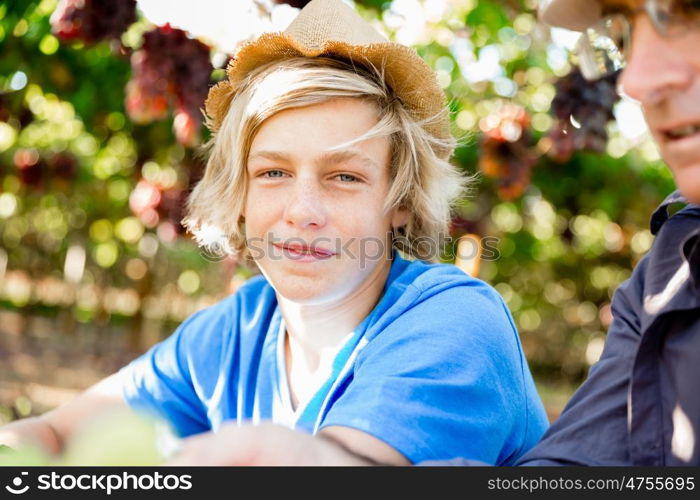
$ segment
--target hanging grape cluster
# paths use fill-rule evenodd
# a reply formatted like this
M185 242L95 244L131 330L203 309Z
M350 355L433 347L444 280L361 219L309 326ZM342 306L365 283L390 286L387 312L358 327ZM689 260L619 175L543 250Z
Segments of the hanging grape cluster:
M0 94L0 122L7 122L10 118L12 116L10 108L6 98L3 94Z
M208 91L212 67L209 56L209 47L195 39L189 38L185 32L167 25L145 33L143 46L132 54L132 77L127 85L126 108L131 119L138 123L145 123L164 118L172 106L174 110L174 129L177 140L184 145L193 146L198 142L202 118L200 110Z
M50 20L54 34L64 41L82 41L88 44L92 44L100 40L107 39L119 38L129 25L136 21L136 0L112 0L108 1L90 0L60 0Z
M15 152L14 157L14 163L17 169L19 179L25 186L37 187L41 182L44 170L44 166L37 151L33 149L20 149Z
M559 162L567 162L575 151L585 150L602 154L606 149L608 138L607 123L614 118L613 109L619 98L616 89L618 72L595 81L587 81L577 67L556 83L556 94L551 107L551 112L556 121L549 135L552 145L548 153L550 157Z
M49 156L47 160L47 166L50 176L59 184L62 189L67 190L69 187L67 183L71 181L77 176L79 167L77 159L70 153L66 151L60 151Z
M147 228L153 228L157 226L163 218L168 220L175 219L178 224L181 217L180 209L184 204L182 189L176 188L165 189L161 186L144 179L141 179L131 193L129 200L129 206L132 211L142 222Z
M35 148L26 148L15 151L13 162L19 179L22 184L33 189L44 187L50 178L53 183L52 187L64 190L68 189L68 183L74 179L78 172L79 165L77 159L71 153L63 151L51 154L46 158L42 157Z
M26 105L26 103L19 99L11 93L0 93L0 122L7 122L18 128L23 128L33 121L34 116L30 109Z
M160 225L159 231L166 227L165 240L183 234L187 231L181 223L183 217L187 197L196 183L200 180L204 170L204 164L200 159L190 156L182 164L187 175L183 182L172 185L163 185L156 181L141 177L129 197L129 206L131 210L147 228L154 228Z
M484 174L496 180L498 194L502 199L511 200L517 198L522 194L530 182L531 170L537 160L531 149L531 135L529 131L530 119L525 109L515 104L504 104L500 109L481 120L480 127L483 133L481 141L479 167Z

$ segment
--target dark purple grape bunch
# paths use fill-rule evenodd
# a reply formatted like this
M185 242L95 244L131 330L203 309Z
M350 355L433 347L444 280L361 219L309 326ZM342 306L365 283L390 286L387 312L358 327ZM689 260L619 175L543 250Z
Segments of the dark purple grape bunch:
M184 214L184 209L186 205L187 191L178 186L165 188L162 186L141 178L130 195L129 206L132 211L146 227L152 228L164 223L172 229L168 232L174 237L185 233L185 228L180 224Z
M72 181L78 175L79 165L77 160L74 155L66 151L63 151L52 154L47 160L48 171L53 178L62 180L63 181Z
M0 93L0 122L7 122L12 124L13 126L17 126L21 129L25 127L34 120L34 116L30 109L24 105L24 100L18 97L19 93Z
M119 38L136 19L136 0L60 0L50 19L53 33L63 41L82 41L89 45L101 40Z
M200 110L207 96L213 68L210 61L210 48L196 39L189 38L184 31L166 26L145 33L143 47L132 54L132 78L127 86L126 108L131 119L139 123L145 123L164 118L171 106L174 110L174 129L177 140L184 145L192 146L198 144L202 118Z
M479 168L485 175L495 180L498 194L502 199L512 200L521 196L530 184L531 171L536 162L536 157L531 148L532 138L530 131L530 117L524 108L515 104L505 104L502 108L480 122L482 133L479 152Z
M131 55L132 76L126 87L126 109L130 117L134 122L143 124L162 119L166 117L168 113L169 100L174 90L174 84L171 78L173 63L166 37L161 35L161 29L156 29L144 34L142 47Z
M195 39L188 38L180 29L177 37L173 39L174 64L173 71L173 79L175 90L174 106L175 110L175 120L174 124L175 132L179 142L186 145L195 145L198 141L203 116L200 111L208 94L213 68L210 58L210 50L208 46Z
M7 98L0 92L0 122L8 122L12 115Z
M77 158L72 154L66 151L56 152L44 159L34 147L15 151L13 161L21 183L31 189L40 189L47 186L48 181L52 182L53 187L66 190L78 174L79 166Z
M129 200L129 205L132 211L143 223L147 228L153 228L163 223L172 230L167 231L175 237L185 234L186 230L180 221L184 218L187 199L194 186L204 174L205 164L200 158L189 155L182 165L183 169L186 173L186 180L174 186L163 186L156 182L141 178L131 193Z
M36 149L18 149L15 153L13 158L19 180L24 186L35 189L41 186L46 170L44 162Z
M606 150L608 140L607 125L614 117L613 109L619 98L616 87L619 73L615 73L594 81L589 81L585 79L579 69L575 68L569 74L558 80L555 86L556 94L551 106L551 113L555 119L555 123L549 135L552 145L548 153L550 157L561 162L568 161L574 152L583 150L602 153Z
M459 215L453 215L450 221L448 231L451 237L455 240L466 234L483 234L484 229L483 226L483 221L480 219L473 219L465 218Z
M184 209L186 205L188 194L185 190L178 188L173 188L163 192L158 209L159 214L162 219L167 221L174 228L176 235L182 235L187 231L181 222L185 214Z

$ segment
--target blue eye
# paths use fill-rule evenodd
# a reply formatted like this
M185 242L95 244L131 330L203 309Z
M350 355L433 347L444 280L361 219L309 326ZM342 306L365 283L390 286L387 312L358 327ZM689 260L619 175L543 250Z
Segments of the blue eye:
M278 170L270 170L263 173L262 176L269 178L281 178L284 174L282 171ZM278 175L271 175L273 174L280 174Z
M360 180L356 177L349 174L338 174L337 178L338 177L341 178L345 178L345 181L348 182L359 182Z
M274 169L276 170L270 170L260 173L259 177L270 179L277 179L284 178L287 174L280 170ZM337 174L335 177L339 179L344 183L357 183L362 182L360 178L350 174Z

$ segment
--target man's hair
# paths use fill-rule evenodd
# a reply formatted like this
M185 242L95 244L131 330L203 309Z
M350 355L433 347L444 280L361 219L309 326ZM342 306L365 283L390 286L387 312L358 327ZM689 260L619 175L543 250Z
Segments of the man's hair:
M423 123L415 120L385 82L381 68L366 68L335 59L298 57L273 62L256 69L241 84L218 131L205 146L208 157L205 173L189 197L183 224L207 250L222 256L235 255L242 261L249 257L241 214L245 203L248 178L246 164L253 138L265 120L282 111L321 103L338 98L353 98L376 104L379 112L379 121L371 130L337 149L374 137L389 137L391 149L390 177L391 187L384 205L385 213L397 207L407 207L410 219L392 243L394 247L412 257L436 262L442 250L450 219L452 206L468 188L472 180L450 164L443 152L455 150L456 140L451 136L447 140L438 138L428 132Z

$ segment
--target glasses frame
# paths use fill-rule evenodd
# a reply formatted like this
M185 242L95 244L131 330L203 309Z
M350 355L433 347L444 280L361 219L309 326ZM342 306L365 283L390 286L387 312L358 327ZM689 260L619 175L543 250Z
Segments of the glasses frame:
M696 27L700 27L700 15L697 23L684 19L678 19L679 16L672 13L674 3L682 0L645 0L643 6L621 12L610 13L586 30L578 40L575 51L578 56L580 69L586 79L591 80L602 78L624 68L631 40L632 26L632 19L641 13L646 14L657 32L662 36L668 38L681 36ZM609 27L616 22L620 23L621 32L614 35L619 35L619 39L611 34ZM605 38L609 39L608 48L600 47L596 40Z

